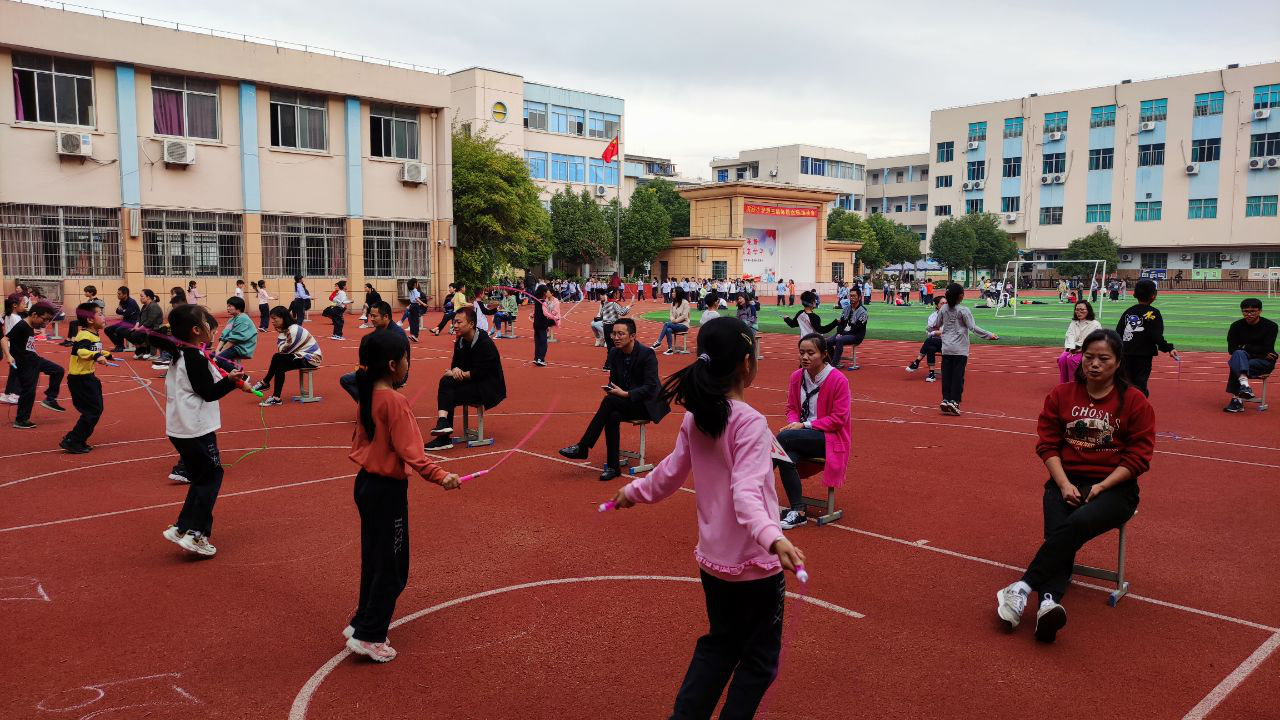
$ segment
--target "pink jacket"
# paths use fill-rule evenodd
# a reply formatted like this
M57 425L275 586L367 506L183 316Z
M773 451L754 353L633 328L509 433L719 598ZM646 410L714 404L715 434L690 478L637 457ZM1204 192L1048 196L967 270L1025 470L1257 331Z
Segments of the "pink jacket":
M678 491L692 470L696 494L699 540L695 555L699 564L713 575L729 581L753 580L773 575L781 570L781 564L770 548L782 537L771 457L772 436L764 417L744 402L733 400L727 426L720 438L711 438L697 429L692 414L686 411L673 451L646 476L632 481L625 488L627 498L638 503L654 503Z
M824 381L819 391L816 405L817 419L811 421L812 427L825 433L825 465L823 473L823 482L827 487L840 488L843 483L851 449L850 413L851 409L851 394L847 378L837 371L832 371ZM790 378L787 398L786 415L788 422L800 422L800 410L802 402L802 377L806 370L797 369Z

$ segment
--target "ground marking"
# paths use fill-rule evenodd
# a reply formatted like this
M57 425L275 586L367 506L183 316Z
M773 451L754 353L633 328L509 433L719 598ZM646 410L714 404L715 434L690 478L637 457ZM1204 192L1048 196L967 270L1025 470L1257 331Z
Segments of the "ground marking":
M1184 716L1183 720L1202 720L1207 716L1251 675L1280 645L1280 632L1277 632L1261 644L1258 648L1215 687L1193 708Z
M0 592L7 595L0 597L0 601L37 601L52 602L38 578L34 577L5 577L0 579ZM27 593L21 595L15 593Z
M81 716L77 720L86 720L124 710L136 708L188 704L201 704L199 700L188 691L176 684L176 679L181 677L181 673L165 673L91 684L81 686L58 692L42 700L35 706L38 711L52 713L66 713L82 710L103 700L109 695L106 689L129 684L144 685L137 693L140 699L154 696L157 690L171 690L177 695L177 699L157 700L99 708ZM88 692L91 696L82 702L69 704L61 707L49 707L48 704L63 695L82 694L81 690ZM128 693L128 688L122 688L123 692L116 691L119 695ZM69 697L62 700L64 702L76 699ZM161 680L166 678L173 678L174 680ZM115 702L108 699L108 704ZM129 702L125 699L118 702Z

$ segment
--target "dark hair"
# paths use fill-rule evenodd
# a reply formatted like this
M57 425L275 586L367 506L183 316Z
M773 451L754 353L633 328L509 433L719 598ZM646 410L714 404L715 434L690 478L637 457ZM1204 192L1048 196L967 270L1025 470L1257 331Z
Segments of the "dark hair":
M281 330L284 330L294 324L294 319L287 308L278 304L269 311L269 317L280 317L283 322Z
M686 294L685 290L677 285L672 290L672 304L677 305L686 300Z
M393 315L393 311L388 301L379 301L378 302L372 303L369 308L371 310L376 310L382 315L390 319Z
M198 281L192 280L190 280L188 284L189 289L190 288L196 286L197 282Z
M151 289L147 288L141 291L141 294L147 297L153 301L157 300L157 297Z
M257 283L258 287L261 288L265 288L265 280L260 279Z
M811 290L806 290L801 293L801 301L802 305L807 306L811 305L816 307L819 303L819 299L816 293Z
M946 303L951 307L958 305L963 296L964 292L963 286L958 283L953 282L948 285L945 295Z
M1122 409L1124 397L1130 385L1126 378L1126 371L1124 365L1123 342L1118 333L1110 329L1096 329L1086 336L1081 345L1082 351L1087 349L1090 345L1096 342L1106 342L1111 352L1117 359L1117 367L1113 381L1119 393ZM1082 362L1077 368L1075 374L1075 381L1083 384L1086 380ZM1117 418L1121 412L1116 412Z
M798 342L798 347L805 342L812 342L825 361L829 361L830 353L827 340L824 335L815 332L804 335Z
M415 289L417 287L418 283L417 279L413 278L409 278L406 283L406 289L409 290Z
M47 315L51 317L57 314L57 309L50 303L42 301L37 303L31 308L30 315Z
M14 313L16 306L16 301L6 297L4 300L4 306L3 313L6 317L9 315Z
M237 279L236 282L237 285L240 285L245 283L246 282L242 279Z
M1240 306L1241 310L1254 308L1261 310L1263 307L1262 301L1258 298L1247 298L1241 301Z
M709 290L704 297L704 301L709 310L718 310L720 297L717 291L713 290Z
M92 302L87 302L77 305L75 314L77 320L83 325L87 325L88 321L92 319L99 309L98 305Z
M1141 279L1136 284L1133 291L1134 298L1142 302L1148 302L1156 297L1157 293L1156 283L1149 279Z
M83 292L87 294L91 294L96 295L98 291L94 285L87 285L83 287Z
M303 277L303 275L299 274L294 274L293 278L296 284L302 281Z
M345 290L347 284L347 280L341 280L336 283L336 287L339 289Z
M474 306L470 305L466 305L459 309L456 314L458 315L462 315L467 318L469 322L473 325L477 323L477 315Z
M374 288L372 284L366 281L365 286L368 290L373 290Z
M245 303L243 298L236 296L228 297L227 305L234 308L239 312L244 312L245 308Z
M203 306L191 304L183 304L175 307L169 312L167 319L171 335L178 340L184 342L191 342L193 329L202 321L208 324L211 330L217 328L217 321Z
M361 338L358 354L360 366L356 372L356 381L359 411L359 423L369 441L374 438L376 430L372 412L372 396L374 384L390 373L389 364L404 357L409 353L408 339L402 334L383 329L375 331Z
M171 289L171 305L176 306L182 304L187 304L188 302L185 290L180 287L175 287Z
M549 292L549 288L545 284L540 284L534 289L533 294L536 299L541 300L543 299L545 295Z
M615 327L621 325L628 328L630 334L635 335L637 331L637 328L634 319L625 317L615 320L614 325Z
M1085 319L1090 320L1095 320L1095 312L1090 302L1086 300L1078 300L1073 306L1073 320L1074 318L1074 311L1075 307L1081 304L1085 305L1087 309L1087 314Z
M697 337L697 350L699 358L664 381L661 398L665 403L675 402L693 414L696 427L711 438L718 438L726 428L730 411L730 403L727 395L738 380L743 358L751 358L754 363L754 333L745 323L735 317L722 316L702 325ZM705 355L707 360L700 359Z

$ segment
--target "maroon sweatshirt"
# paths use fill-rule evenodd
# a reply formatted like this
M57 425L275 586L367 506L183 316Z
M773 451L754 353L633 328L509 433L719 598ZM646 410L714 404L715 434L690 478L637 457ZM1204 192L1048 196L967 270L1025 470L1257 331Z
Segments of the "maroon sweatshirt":
M1059 456L1068 478L1102 480L1118 466L1128 467L1135 479L1149 468L1154 446L1154 412L1146 397L1135 388L1128 388L1121 404L1120 393L1115 389L1098 401L1090 397L1085 383L1071 382L1056 386L1047 396L1038 423L1038 441L1036 451L1043 461Z

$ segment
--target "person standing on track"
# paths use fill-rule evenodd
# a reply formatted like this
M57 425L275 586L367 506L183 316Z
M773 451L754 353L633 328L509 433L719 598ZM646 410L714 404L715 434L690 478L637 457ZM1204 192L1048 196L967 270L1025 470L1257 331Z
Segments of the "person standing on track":
M269 328L269 322L270 302L274 300L278 299L267 291L264 280L259 280L254 284L260 316L259 332L268 332Z
M555 326L555 319L550 315L546 306L551 294L546 285L539 285L534 289L533 316L532 322L534 341L534 365L540 367L546 367L546 357L548 349L548 331Z
M959 283L950 283L945 294L945 304L941 305L928 328L931 332L941 330L942 346L942 400L939 407L942 414L959 415L964 386L965 373L970 349L969 333L973 332L989 340L998 340L999 336L977 326L969 309L961 304L965 290Z
M289 310L293 317L294 322L299 325L305 324L306 318L306 313L311 304L311 297L306 287L301 274L294 274L295 290L295 295L289 306Z
M1136 284L1133 295L1137 303L1124 311L1117 323L1115 330L1121 337L1124 344L1124 363L1127 382L1149 397L1148 383L1152 369L1152 359L1160 352L1167 352L1175 362L1180 362L1180 357L1173 345L1165 339L1163 321L1160 311L1153 306L1157 293L1156 284L1149 279L1142 279Z
M85 302L76 307L76 319L79 330L73 339L68 370L67 383L74 407L80 414L78 421L59 443L59 447L71 454L82 454L93 450L87 443L103 412L103 399L101 382L95 374L95 364L107 364L112 353L104 351L100 337L105 323L101 307L92 302Z
M711 629L699 639L675 701L673 718L710 718L728 684L721 718L752 718L779 670L785 593L784 569L794 571L806 558L784 535L778 521L771 457L772 437L765 418L743 400L757 373L752 331L736 318L722 317L707 323L698 334L698 359L666 380L662 394L664 403L674 400L686 409L673 451L649 473L621 488L613 500L617 508L631 508L636 502L653 503L668 498L680 489L692 471L695 484L699 538L696 554Z
M1135 514L1139 500L1138 477L1148 470L1154 449L1155 415L1145 395L1125 381L1121 368L1128 358L1122 354L1122 341L1116 332L1099 329L1085 337L1083 359L1073 382L1056 386L1046 398L1038 423L1039 440L1035 449L1050 474L1044 492L1044 540L1021 579L997 592L997 616L1012 629L1017 628L1031 592L1041 593L1034 637L1043 642L1053 642L1066 621L1066 611L1060 602L1069 584L1077 551L1090 540L1126 523Z
M5 338L5 355L11 359L11 373L18 373L18 400L13 425L14 429L32 429L37 426L30 421L40 373L48 375L49 381L42 407L57 412L65 412L65 408L56 402L65 372L62 367L40 356L36 351L35 331L44 327L57 312L52 304L42 301L33 305L26 318L14 325Z

